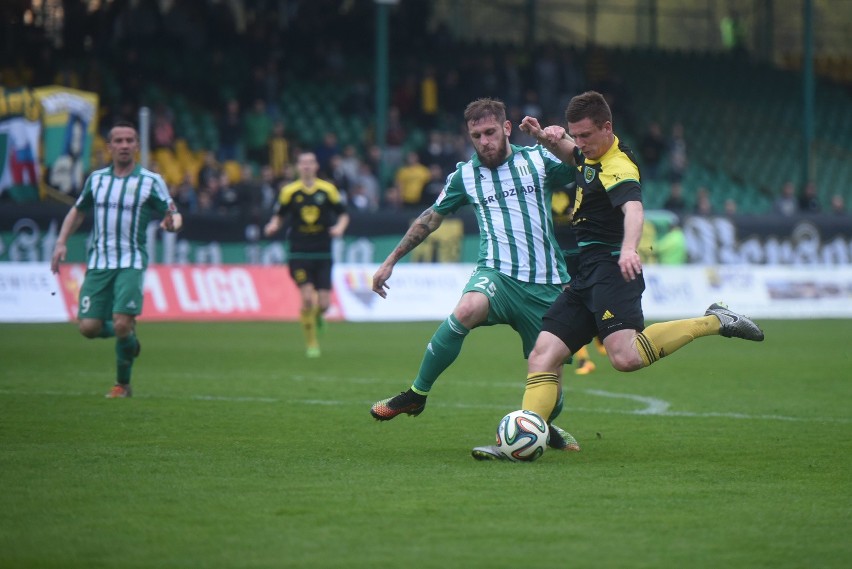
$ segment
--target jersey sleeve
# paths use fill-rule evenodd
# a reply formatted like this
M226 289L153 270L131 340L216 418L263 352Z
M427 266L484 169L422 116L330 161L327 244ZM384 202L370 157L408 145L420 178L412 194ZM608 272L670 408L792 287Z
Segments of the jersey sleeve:
M458 169L447 177L444 187L437 198L432 208L437 213L441 215L447 215L453 213L461 207L469 203L469 197L465 191L462 170L462 165Z
M288 184L281 187L278 198L274 208L274 214L280 216L284 216L287 212L290 206L295 189L292 184Z
M79 210L85 212L91 210L94 202L94 195L92 189L93 179L95 175L91 174L87 179L81 192L73 206Z
M606 191L613 206L618 207L629 201L642 201L639 169L637 165L625 156L621 156L606 165L600 172L600 180Z
M575 178L575 167L565 163L544 147L539 146L542 157L544 162L547 179L551 188L559 187L563 187L573 182Z
M334 185L329 183L326 189L330 206L335 213L339 215L347 211L346 205L338 189Z
M175 207L167 186L163 178L158 174L151 174L152 184L149 202L155 211L161 214L165 214L169 210L175 211Z

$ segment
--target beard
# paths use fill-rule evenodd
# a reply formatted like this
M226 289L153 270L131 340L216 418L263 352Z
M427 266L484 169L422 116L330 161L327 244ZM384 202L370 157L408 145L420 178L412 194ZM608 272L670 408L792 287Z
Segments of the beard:
M508 148L508 143L506 138L503 138L491 156L483 156L477 149L477 155L481 163L489 169L494 169L505 161Z
M117 155L114 160L116 166L122 169L126 168L132 164L134 160L134 154L130 154L125 156L121 155Z

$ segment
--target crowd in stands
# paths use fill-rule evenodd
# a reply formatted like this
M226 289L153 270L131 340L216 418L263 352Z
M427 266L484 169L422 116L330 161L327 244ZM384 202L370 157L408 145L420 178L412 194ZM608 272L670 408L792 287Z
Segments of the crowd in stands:
M672 195L664 206L678 213L687 213L683 181L689 165L684 127L676 121L667 128L651 119L645 133L639 132L640 118L632 105L629 87L608 69L603 53L546 45L530 50L515 45L479 46L457 43L440 22L424 26L428 19L428 3L412 3L395 12L391 24L392 74L385 149L380 149L370 125L373 114L373 42L373 2L350 3L338 13L330 13L323 2L261 3L236 13L236 4L221 2L175 2L166 10L155 0L104 2L91 11L81 2L67 2L61 49L36 26L16 29L14 63L3 70L4 84L26 86L57 84L99 92L101 102L100 137L116 119L135 118L141 105L151 107L152 168L164 174L180 207L188 213L267 218L280 186L294 179L293 159L300 151L315 151L320 165L320 176L337 184L353 210L425 208L435 199L455 165L473 155L460 118L467 102L484 95L505 100L514 127L510 141L523 146L534 142L516 128L524 114L535 116L550 124L562 122L562 112L571 96L591 87L604 93L613 108L617 132L636 146L644 179L670 182ZM358 138L345 140L332 128L319 133L292 127L282 109L282 94L307 82L345 90L335 112L363 118L366 126ZM216 136L201 147L188 139L174 104L178 96L192 108L216 117L210 131ZM697 214L714 214L704 187L689 200ZM105 163L102 139L93 153L93 168ZM813 211L819 204L803 195L804 205L795 202L796 211ZM736 203L731 199L724 213L735 213ZM777 203L778 212L790 211L790 205Z

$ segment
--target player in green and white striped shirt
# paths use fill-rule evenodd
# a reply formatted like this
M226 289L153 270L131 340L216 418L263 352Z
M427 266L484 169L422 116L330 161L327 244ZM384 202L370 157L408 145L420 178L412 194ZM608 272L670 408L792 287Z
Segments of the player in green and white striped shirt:
M440 226L445 216L466 205L474 206L480 230L480 246L477 267L453 312L440 326L429 342L418 373L410 389L373 405L370 412L377 420L389 420L403 413L416 416L424 410L428 393L440 374L457 358L466 335L475 327L502 324L511 325L521 335L524 358L529 356L541 326L541 318L569 280L562 255L555 238L551 214L552 192L574 180L574 170L541 146L521 147L508 143L512 125L506 119L504 103L491 99L479 99L469 104L463 116L476 153L468 162L459 164L433 206L422 213L374 275L372 290L384 298L394 265ZM580 450L571 436L554 427L550 443L552 447L567 450ZM556 409L548 422L560 412Z
M135 333L136 316L142 312L144 271L149 263L146 243L147 225L153 215L164 216L159 226L168 231L178 231L182 225L182 217L177 211L161 176L136 164L135 157L138 147L138 135L131 123L119 122L109 132L107 145L112 157L112 166L94 172L88 177L81 195L64 219L53 253L51 267L54 272L58 272L60 262L66 259L67 239L80 227L88 212L92 211L93 227L86 274L79 296L79 330L86 338L101 338L116 337L117 383L106 397L118 398L131 396L130 380L133 362L140 352L140 345Z

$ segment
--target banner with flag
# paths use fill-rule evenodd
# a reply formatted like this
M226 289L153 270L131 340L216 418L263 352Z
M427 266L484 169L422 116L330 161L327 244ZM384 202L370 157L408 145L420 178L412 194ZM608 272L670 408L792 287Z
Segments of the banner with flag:
M32 90L42 110L44 179L41 188L44 195L63 201L71 201L81 192L89 167L93 141L95 137L99 99L96 93L77 90L59 86L49 86Z
M39 105L29 90L23 89L7 90L0 87L0 198L20 202L37 200L40 177L40 158L39 154L41 129Z

